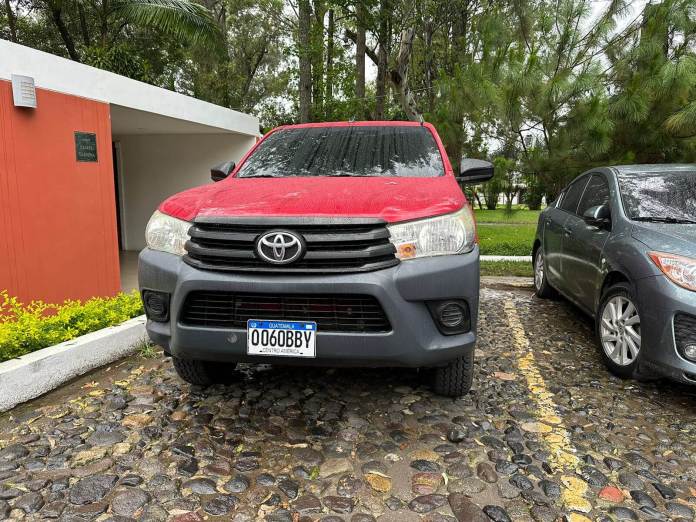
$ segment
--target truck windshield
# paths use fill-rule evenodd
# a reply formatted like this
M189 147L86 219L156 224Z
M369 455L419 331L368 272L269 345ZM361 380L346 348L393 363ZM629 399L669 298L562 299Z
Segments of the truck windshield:
M419 126L338 126L332 127L289 128L277 131L264 140L242 165L236 177L241 178L264 177L323 176L360 177L435 177L444 175L443 161L433 136L427 128Z
M696 222L696 171L676 171L668 172L619 175L618 179L625 211L630 219L641 221L681 222L686 223Z

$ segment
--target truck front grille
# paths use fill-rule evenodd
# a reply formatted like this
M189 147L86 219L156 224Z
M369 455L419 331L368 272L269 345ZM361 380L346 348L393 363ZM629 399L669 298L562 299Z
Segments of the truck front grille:
M185 262L197 268L208 270L242 272L246 271L280 273L336 273L373 271L398 264L393 244L389 240L389 232L384 221L372 219L355 219L351 220L319 219L263 218L251 220L245 219L226 219L204 218L196 220L189 231L190 239L186 244L187 253L184 257ZM296 261L284 265L272 264L261 258L256 250L256 243L263 234L278 230L287 231L303 238L306 250Z
M179 320L181 324L189 326L214 327L236 329L246 329L248 319L291 321L316 321L319 332L340 332L377 333L391 331L391 325L380 304L373 296L363 295L324 295L320 294L279 296L267 294L237 293L221 291L193 291L186 296Z

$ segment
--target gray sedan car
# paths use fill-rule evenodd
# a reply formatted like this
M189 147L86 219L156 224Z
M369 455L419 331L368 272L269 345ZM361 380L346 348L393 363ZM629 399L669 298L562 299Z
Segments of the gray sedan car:
M611 372L623 378L666 376L681 382L696 384L696 165L668 165L638 165L596 168L580 175L561 192L560 196L541 213L533 247L534 283L538 297L549 297L558 292L594 317L600 354Z

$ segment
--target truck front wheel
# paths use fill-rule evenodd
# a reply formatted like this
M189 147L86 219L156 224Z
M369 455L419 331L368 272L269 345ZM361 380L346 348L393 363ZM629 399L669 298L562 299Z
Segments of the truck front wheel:
M434 374L433 391L439 395L456 398L463 396L469 393L473 382L474 360L474 350L470 349L467 354L448 363L446 366L435 368Z
M214 384L225 384L236 380L236 364L232 363L215 363L204 361L178 358L172 357L173 366L180 378L189 383L194 385L207 386Z

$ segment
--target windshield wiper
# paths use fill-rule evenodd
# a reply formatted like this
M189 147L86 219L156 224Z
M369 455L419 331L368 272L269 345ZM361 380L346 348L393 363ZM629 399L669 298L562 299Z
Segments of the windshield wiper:
M653 222L660 223L688 224L696 224L696 221L682 218L666 217L658 217L642 216L637 217L631 218L635 221Z
M240 176L240 179L257 178L271 178L282 177L280 176L273 175L267 174L261 174L257 175L254 175Z

